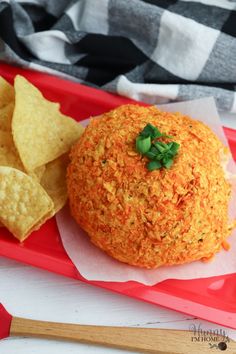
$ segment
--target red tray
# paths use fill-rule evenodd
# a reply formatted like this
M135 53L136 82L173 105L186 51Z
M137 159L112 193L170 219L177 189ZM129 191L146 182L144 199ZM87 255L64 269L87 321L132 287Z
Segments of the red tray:
M35 232L22 244L16 241L6 229L0 228L0 255L7 257L60 274L70 277L138 299L163 306L226 326L236 329L236 273L224 276L220 276L202 279L188 280L166 280L154 286L146 286L136 282L89 282L83 279L70 260L64 250L61 242L55 219L53 218L44 224L39 231ZM43 73L26 70L0 63L0 74L11 82L17 73L23 75L38 87L48 99L61 103L62 111L78 120L84 119L92 115L97 115L125 103L134 102L129 99L101 91ZM236 159L236 131L224 127L233 154Z

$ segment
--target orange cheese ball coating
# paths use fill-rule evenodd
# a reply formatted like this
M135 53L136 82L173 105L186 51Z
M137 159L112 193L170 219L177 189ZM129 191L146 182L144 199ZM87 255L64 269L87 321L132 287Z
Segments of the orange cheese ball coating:
M209 259L224 246L232 228L228 222L228 205L232 187L225 178L220 156L225 153L225 148L209 127L200 122L178 113L163 112L154 107L142 107L138 105L124 105L92 120L77 143L73 147L70 156L71 161L67 171L67 183L71 213L80 226L87 232L92 242L111 256L118 260L132 265L151 269L164 265L172 265ZM135 151L135 139L148 122L173 138L163 138L163 142L174 141L180 144L179 151L170 170L163 168L150 172L146 167L148 159Z

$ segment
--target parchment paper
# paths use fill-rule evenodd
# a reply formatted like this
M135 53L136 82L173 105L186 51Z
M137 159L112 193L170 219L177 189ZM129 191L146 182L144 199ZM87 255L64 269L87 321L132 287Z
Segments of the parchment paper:
M228 238L231 248L229 251L222 251L216 255L213 261L206 263L197 261L187 264L175 266L161 267L155 270L147 270L127 265L115 260L93 245L86 234L76 223L70 215L68 204L65 208L58 213L56 218L63 245L68 255L82 276L88 280L99 281L105 281L124 282L133 280L148 285L153 285L161 281L168 279L187 279L202 278L233 273L236 273L236 231ZM163 110L175 112L178 111L191 116L192 118L200 120L207 124L217 135L224 144L228 146L215 105L214 99L210 97L196 100L158 106ZM234 185L229 211L230 218L236 218L236 185ZM226 169L232 174L236 174L236 168L232 156Z

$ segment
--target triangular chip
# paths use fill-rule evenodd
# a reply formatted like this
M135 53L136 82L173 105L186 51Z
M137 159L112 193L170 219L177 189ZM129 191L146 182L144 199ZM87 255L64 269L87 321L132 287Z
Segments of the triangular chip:
M13 167L20 170L24 171L24 168L22 164L17 151L14 145L14 144L11 132L8 132L0 130L0 166L6 166Z
M0 166L6 166L15 168L25 172L25 169L21 161L18 153L15 147L12 136L11 132L5 131L0 130ZM33 177L38 181L40 182L41 179L44 173L46 168L45 165L43 165L30 172L29 175Z
M67 166L69 162L68 154L64 154L55 160L51 162L46 165L46 170L41 180L41 184L53 201L54 205L55 213L59 211L65 204L67 199L66 174Z
M9 104L2 108L0 108L0 130L5 131L11 131L12 117L14 108L14 104L13 102Z
M29 172L28 174L32 177L36 178L36 180L40 182L42 178L42 177L44 174L46 169L46 165L43 165L38 167L34 170Z
M7 105L13 101L14 101L14 89L12 85L11 85L4 79L0 76L0 108L1 108Z
M64 115L59 111L58 105L45 99L39 90L30 83L24 78L20 76L16 76L15 81L15 111L14 109L12 124L13 138L21 159L26 170L30 171L49 162L54 160L61 155L69 150L73 144L78 140L83 131L83 127L71 118Z
M22 241L33 231L37 229L49 218L54 214L54 208L52 200L37 181L24 173L13 168L7 167L0 167L0 220L13 234L17 238Z

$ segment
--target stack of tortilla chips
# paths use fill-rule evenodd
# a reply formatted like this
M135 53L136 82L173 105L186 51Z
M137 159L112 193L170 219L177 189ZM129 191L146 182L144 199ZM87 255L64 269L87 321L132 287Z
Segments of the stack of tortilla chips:
M64 206L67 200L66 181L66 169L68 161L68 152L73 144L78 140L83 131L83 127L78 123L60 112L60 105L46 100L38 89L21 76L16 76L14 87L0 77L0 223L11 231L15 237L21 241L25 240L33 231L38 229L42 224Z

